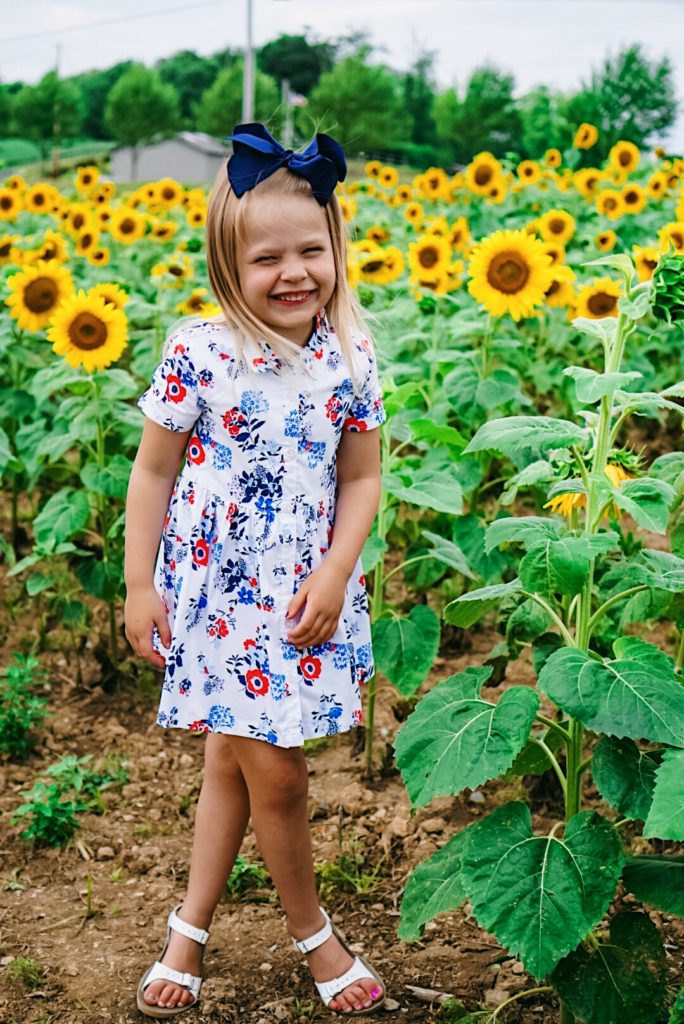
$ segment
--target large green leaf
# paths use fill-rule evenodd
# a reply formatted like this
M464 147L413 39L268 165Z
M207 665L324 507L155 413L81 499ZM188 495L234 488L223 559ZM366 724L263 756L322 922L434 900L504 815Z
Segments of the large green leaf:
M432 556L468 578L473 579L477 578L460 547L452 541L428 530L423 530L422 534L432 545L429 552Z
M544 596L552 595L559 592L570 596L580 593L589 574L590 559L579 553L564 538L554 540L549 538L530 548L520 563L519 570L520 579L525 590Z
M675 490L664 481L653 478L642 477L634 480L628 480L614 490L614 499L617 506L631 515L639 525L650 531L663 534L667 532L670 510L676 498Z
M643 902L666 912L684 916L684 856L665 856L648 855L627 858L623 874L623 884Z
M43 507L33 523L36 540L40 544L45 544L52 538L57 542L65 541L81 531L87 526L90 518L90 506L87 492L66 487L54 494Z
M516 579L511 582L478 589L463 594L445 606L443 614L445 619L448 623L466 628L472 625L477 621L488 611L500 604L503 599L523 589L520 579Z
M658 664L653 665L640 660L597 660L578 649L565 647L549 656L538 677L538 687L569 715L594 731L617 737L625 736L684 746L684 688L672 671L667 672Z
M378 620L373 626L373 649L377 667L403 695L410 696L417 690L428 674L439 649L440 633L440 623L436 614L427 605L416 605L408 617L393 619L386 618Z
M535 691L527 687L515 687L505 690L497 705L483 699L478 694L491 673L491 668L471 668L448 678L426 694L406 721L395 739L396 762L414 806L422 806L438 795L455 794L467 787L473 788L507 771L527 741L540 701Z
M453 465L449 470L443 469L437 474L431 471L423 473L419 471L414 474L409 484L403 482L402 477L396 474L388 474L383 477L383 483L387 491L400 500L423 507L454 515L460 515L463 508L463 496L462 487Z
M514 416L488 421L478 431L465 449L465 453L495 450L510 457L522 454L530 450L541 452L550 448L556 448L574 445L584 445L588 438L588 431L569 421L539 416Z
M87 489L98 494L113 498L125 498L127 491L129 478L133 463L125 456L119 454L110 457L104 467L100 467L93 463L86 463L81 472L81 479Z
M397 936L407 942L421 938L425 923L440 914L458 908L467 897L460 875L460 852L468 830L464 828L427 859L413 869L407 880L400 908L400 919Z
M626 384L628 385L633 381L643 376L640 372L636 371L605 373L598 373L588 368L576 366L571 366L563 370L563 374L573 378L578 401L584 404L594 403Z
M679 841L684 840L684 749L671 749L664 752L663 760L656 773L656 781L652 804L644 828L644 836L648 838L654 837ZM683 693L684 688L678 683Z
M592 762L592 775L601 795L624 817L645 821L650 808L655 784L655 772L662 759L661 751L641 751L631 739L604 736L594 750Z
M668 1018L668 1024L684 1024L684 988L681 988L670 1010L670 1014Z
M492 549L504 543L519 543L528 548L549 539L555 539L558 535L559 526L548 518L532 516L508 516L496 520L489 524L485 538L485 552L490 553Z
M566 824L564 837L533 835L530 810L524 803L507 803L468 828L461 859L461 873L475 916L482 927L493 933L506 949L519 956L528 971L537 978L543 977L580 942L602 917L614 896L623 861L621 841L617 831L601 816L593 812L581 812Z
M662 940L655 925L646 914L629 912L616 915L610 923L610 942L589 951L582 946L559 964L550 979L563 1002L582 1024L654 1024L661 1019L665 990L666 963Z

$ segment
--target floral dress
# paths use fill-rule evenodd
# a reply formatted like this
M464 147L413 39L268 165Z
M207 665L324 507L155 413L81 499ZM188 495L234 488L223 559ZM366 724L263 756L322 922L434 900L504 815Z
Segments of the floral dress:
M154 583L166 610L172 637L168 650L154 629L153 646L167 658L157 723L161 726L253 737L282 747L300 746L305 739L347 731L362 721L360 688L374 672L368 603L360 558L349 580L336 633L327 643L299 649L285 639L293 624L284 619L293 594L323 559L332 541L336 494L336 454L342 430L370 430L385 421L374 353L368 340L355 336L354 348L360 396L355 395L336 332L322 310L295 369L282 362L267 344L245 343L245 361L237 361L231 328L219 322L197 322L179 331L138 404L146 416L171 431L191 431L183 464L170 498L154 572Z

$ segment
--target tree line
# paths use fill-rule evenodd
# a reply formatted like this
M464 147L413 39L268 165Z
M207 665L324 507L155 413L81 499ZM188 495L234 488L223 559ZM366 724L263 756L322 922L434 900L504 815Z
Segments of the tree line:
M576 90L566 94L541 85L516 98L514 75L491 64L476 68L461 87L439 88L434 76L435 52L421 52L407 71L397 71L381 61L365 34L318 42L301 35L281 35L256 52L255 116L279 132L285 119L280 84L286 78L292 90L307 100L294 111L295 135L305 140L315 131L332 132L351 153L390 153L395 160L417 165L465 163L478 151L488 150L498 157L511 152L522 158L537 158L549 147L565 148L581 122L594 123L600 131L598 145L583 157L592 164L603 159L617 139L628 139L641 147L652 144L675 123L678 107L670 59L649 60L638 44L627 46L602 62ZM0 136L29 138L47 151L53 145L84 137L136 146L181 130L202 131L222 139L241 118L243 54L228 48L206 58L188 49L158 61L151 69L130 60L62 79L50 71L35 86L19 82L0 84Z

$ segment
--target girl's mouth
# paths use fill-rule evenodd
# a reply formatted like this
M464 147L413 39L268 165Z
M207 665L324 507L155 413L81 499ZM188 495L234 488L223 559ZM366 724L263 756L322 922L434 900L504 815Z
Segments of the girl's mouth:
M303 305L311 298L314 293L313 291L299 291L288 293L280 293L275 295L271 295L270 299L282 305L290 307L295 307Z

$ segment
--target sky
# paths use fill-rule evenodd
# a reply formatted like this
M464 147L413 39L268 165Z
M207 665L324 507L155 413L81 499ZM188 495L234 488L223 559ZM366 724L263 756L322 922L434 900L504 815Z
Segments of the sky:
M616 54L621 46L639 42L651 60L671 57L680 109L678 123L665 141L675 151L684 151L684 61L681 43L684 38L684 0L252 0L254 45L259 46L282 33L304 34L321 40L366 29L377 49L376 58L399 70L406 69L421 50L436 51L434 72L438 85L463 87L473 68L490 62L514 75L516 96L541 83L563 91L574 90L608 54ZM57 63L63 77L131 58L150 66L158 59L185 48L206 55L226 47L244 47L247 33L247 0L119 0L114 4L109 0L0 0L0 81L35 82Z

